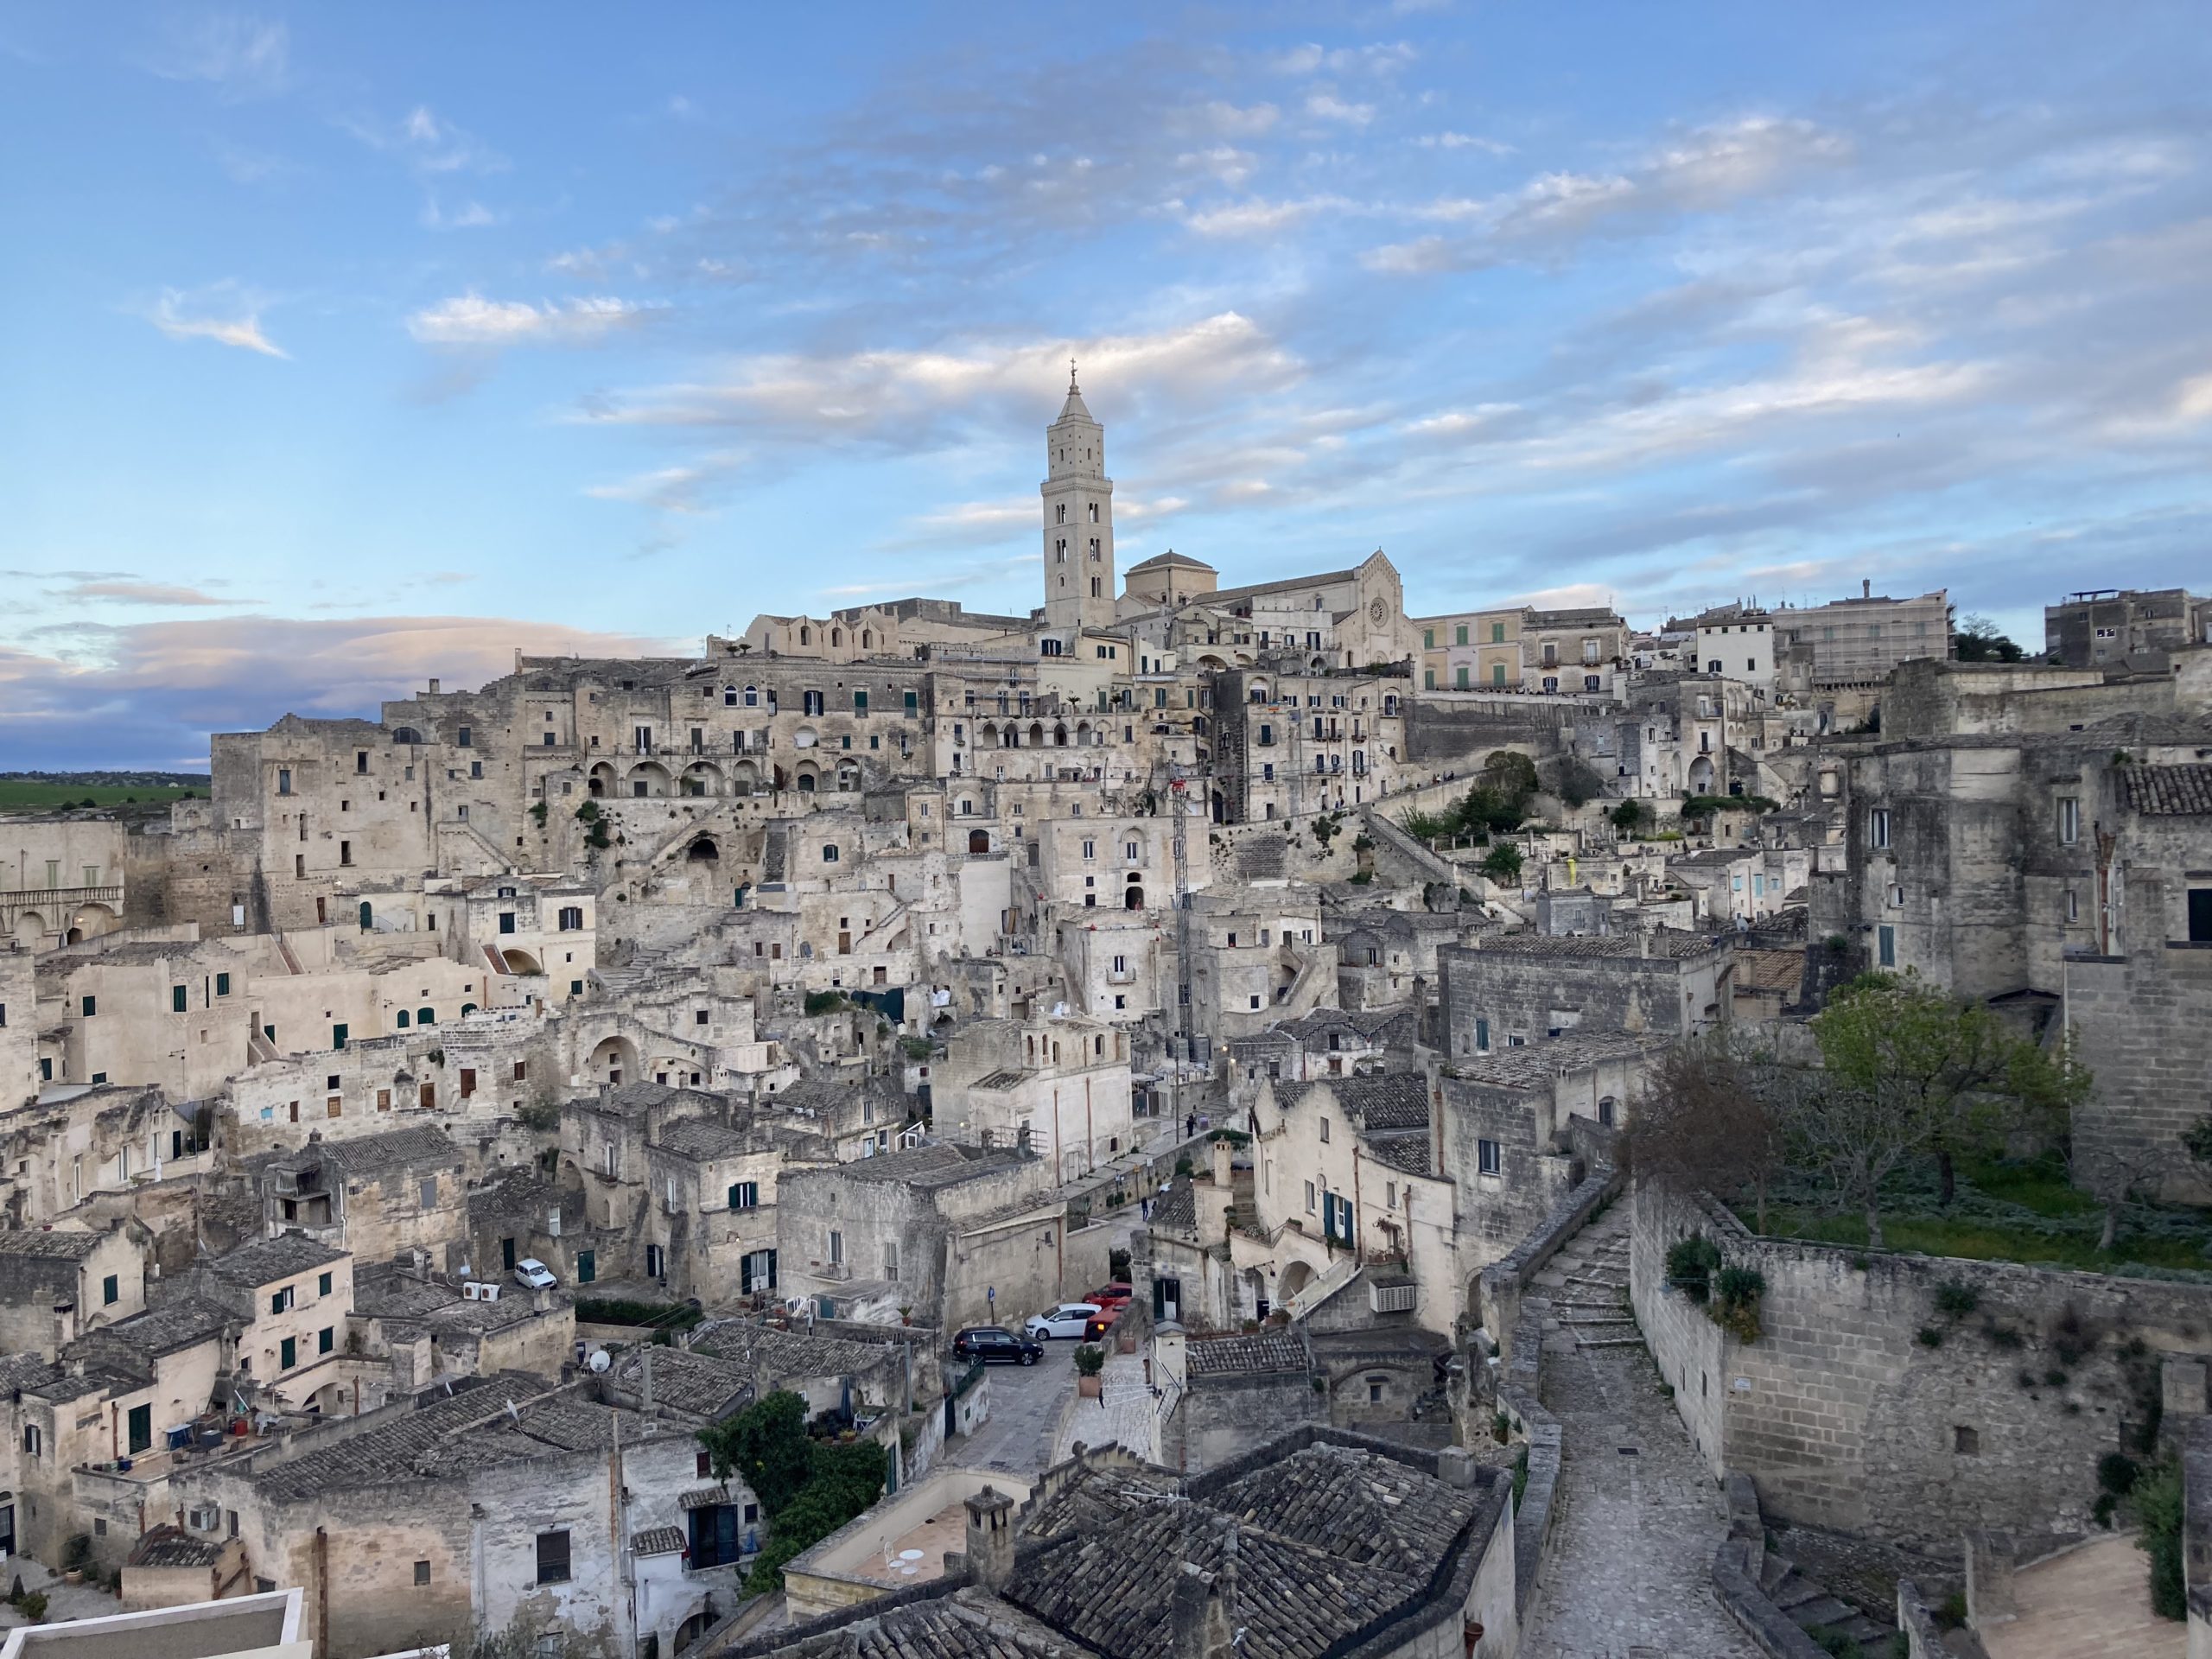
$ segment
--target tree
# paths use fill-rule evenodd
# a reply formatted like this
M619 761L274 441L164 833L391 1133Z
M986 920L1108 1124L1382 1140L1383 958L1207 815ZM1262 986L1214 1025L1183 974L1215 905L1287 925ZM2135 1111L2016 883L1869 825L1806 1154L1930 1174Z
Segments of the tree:
M1561 754L1548 764L1550 791L1570 808L1579 808L1602 793L1604 786L1603 778L1580 758L1573 754Z
M1491 848L1478 867L1484 876L1503 887L1517 883L1521 876L1523 861L1520 849L1510 843L1501 842Z
M1617 830L1626 835L1635 835L1647 820L1647 810L1639 801L1630 798L1621 802L1609 815L1610 820Z
M1914 976L1872 973L1840 988L1812 1025L1827 1071L1840 1090L1858 1095L1867 1109L1893 1111L1937 1161L1942 1201L1947 1206L1955 1195L1955 1156L1988 1143L2006 1121L2007 1095L2014 1113L2062 1111L2079 1078L2054 1075L2050 1061L2032 1044L2011 1034L1985 1003L1959 1000Z
M1961 620L1955 632L1955 652L1957 661L2015 663L2024 660L2023 648L2000 632L1993 620L1980 614L1970 614Z
M805 1433L806 1406L803 1396L786 1389L768 1395L731 1418L698 1430L696 1437L709 1456L710 1467L717 1480L727 1480L734 1470L760 1500L766 1514L772 1519L791 1501L810 1476L811 1446Z
M1769 1185L1784 1163L1785 1123L1762 1074L1772 1060L1751 1048L1747 1040L1723 1031L1675 1044L1657 1060L1635 1104L1627 1133L1631 1166L1680 1188L1732 1195L1748 1188L1752 1194L1758 1230L1765 1230Z

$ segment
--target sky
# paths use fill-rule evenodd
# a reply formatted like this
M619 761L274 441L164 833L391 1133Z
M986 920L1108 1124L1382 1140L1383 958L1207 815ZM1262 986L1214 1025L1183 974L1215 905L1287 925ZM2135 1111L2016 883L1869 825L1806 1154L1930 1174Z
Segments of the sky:
M300 715L364 715L427 678L475 686L527 652L696 652L708 630L918 592L1019 613L1040 601L1038 480L1071 357L1106 434L1122 569L1171 546L1243 582L1390 556L1414 614L1530 600L1614 603L1639 625L1737 597L1773 603L1938 588L2039 647L2041 607L2078 588L2211 582L2212 54L2200 5L1535 3L1455 0L1215 6L405 4L240 9L17 1L0 24L0 767L206 766L207 734Z

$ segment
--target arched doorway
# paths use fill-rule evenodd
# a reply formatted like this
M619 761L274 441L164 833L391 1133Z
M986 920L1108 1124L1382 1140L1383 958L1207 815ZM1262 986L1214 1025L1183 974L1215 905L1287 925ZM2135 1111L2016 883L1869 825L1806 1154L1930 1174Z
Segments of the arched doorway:
M970 830L968 840L968 849L970 855L988 854L990 849L988 832L980 828Z
M685 855L687 862L717 862L719 859L719 846L710 836L702 836L690 844Z
M593 1050L585 1067L587 1077L591 1082L619 1084L626 1079L634 1080L639 1077L639 1055L634 1045L626 1038L615 1034L602 1039Z
M1124 899L1124 908L1133 911L1143 909L1145 903L1144 893L1141 886L1133 881L1128 887Z
M1292 1262L1278 1276L1278 1308L1286 1306L1313 1281L1314 1274L1311 1267L1305 1262Z
M671 779L666 770L657 763L646 762L632 767L628 776L629 793L635 798L665 798L671 791Z
M1694 794L1708 795L1713 791L1714 769L1709 756L1700 753L1692 760L1688 773L1688 785Z

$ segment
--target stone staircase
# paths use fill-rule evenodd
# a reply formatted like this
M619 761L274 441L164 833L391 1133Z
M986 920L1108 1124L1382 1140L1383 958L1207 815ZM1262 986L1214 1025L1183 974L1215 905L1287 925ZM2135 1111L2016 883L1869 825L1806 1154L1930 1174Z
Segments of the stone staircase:
M1646 1345L1629 1301L1629 1234L1627 1205L1620 1203L1582 1228L1531 1281L1550 1298L1552 1334L1547 1338L1547 1352L1561 1338L1570 1338L1573 1350L1598 1352L1642 1349ZM1789 1559L1764 1548L1763 1538L1754 1545L1758 1592L1816 1645L1838 1651L1848 1639L1867 1654L1886 1653L1893 1626L1878 1622L1834 1594Z

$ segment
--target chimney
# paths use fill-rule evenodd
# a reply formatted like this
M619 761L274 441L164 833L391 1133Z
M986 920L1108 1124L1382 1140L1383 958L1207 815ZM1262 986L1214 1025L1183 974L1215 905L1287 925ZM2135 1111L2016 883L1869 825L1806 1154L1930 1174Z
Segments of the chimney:
M428 690L429 694L435 695L440 692L441 683L439 678L432 677L428 680Z
M1232 1522L1226 1535L1224 1558L1217 1572L1207 1574L1195 1562L1182 1562L1172 1598L1170 1659L1232 1659L1236 1643L1230 1609L1236 1599L1236 1529Z
M1471 1452L1466 1447L1453 1446L1439 1451L1437 1477L1444 1484L1459 1489L1471 1489L1476 1484L1478 1465Z
M649 1342L644 1344L641 1358L640 1414L650 1415L653 1408L653 1344Z
M1014 1563L1013 1500L988 1484L966 1500L965 1559L971 1581L994 1592L1002 1590L1010 1580Z
M1225 1192L1230 1189L1233 1178L1232 1160L1233 1150L1231 1143L1225 1137L1214 1141L1212 1147L1211 1175L1216 1186Z
M1862 578L1862 598L1871 598L1871 579Z

